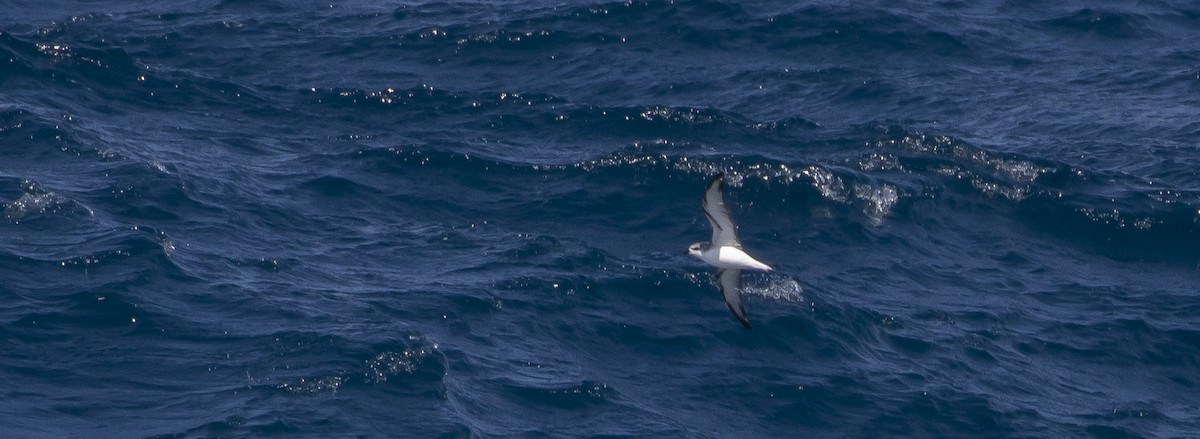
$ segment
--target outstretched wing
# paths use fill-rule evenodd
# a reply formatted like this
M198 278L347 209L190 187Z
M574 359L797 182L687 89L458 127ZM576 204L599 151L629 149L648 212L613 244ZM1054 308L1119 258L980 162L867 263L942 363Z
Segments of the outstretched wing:
M734 315L743 325L747 330L751 330L751 325L748 320L741 300L742 278L742 271L737 269L722 269L717 271L717 284L729 308Z
M723 172L711 179L706 189L702 205L706 216L710 222L713 229L711 241L714 246L732 246L742 248L736 234L736 226L724 201L724 187Z

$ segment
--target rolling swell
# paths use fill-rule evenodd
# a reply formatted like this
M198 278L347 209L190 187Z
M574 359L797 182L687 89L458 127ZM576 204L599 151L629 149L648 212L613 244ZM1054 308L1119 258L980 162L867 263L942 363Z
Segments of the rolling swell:
M1081 9L1069 15L1047 20L1043 23L1048 26L1065 31L1076 32L1084 34L1093 34L1105 37L1116 38L1132 38L1151 30L1144 25L1144 18L1138 14L1119 11L1111 11L1087 9Z
M821 162L780 160L752 154L713 154L707 145L684 140L643 142L585 160L535 164L423 147L362 148L342 153L317 153L282 162L261 181L299 181L294 184L267 184L267 192L206 187L203 179L192 179L194 192L181 192L160 170L138 165L117 167L147 185L136 192L162 206L178 205L179 213L166 215L138 210L113 211L130 220L157 222L202 221L203 204L166 202L197 197L218 206L222 197L270 197L271 223L251 217L246 225L264 232L282 227L317 231L307 245L346 235L380 236L380 221L367 217L382 206L419 218L437 218L464 226L448 227L419 220L398 225L404 239L371 243L369 238L317 249L331 254L323 257L301 246L278 246L268 258L228 255L224 266L200 261L190 272L233 271L242 278L217 290L244 297L232 302L233 309L203 305L205 319L220 319L263 300L276 304L278 318L333 318L326 306L361 294L372 311L404 321L441 313L455 332L487 334L505 340L533 335L561 339L565 346L536 340L517 346L524 352L590 352L579 363L554 356L533 356L548 367L593 368L613 357L668 352L687 358L732 355L734 327L718 332L725 343L714 351L690 334L724 311L698 303L686 306L680 329L662 328L658 316L676 313L699 290L712 293L705 276L679 272L665 255L676 246L651 242L649 256L630 251L649 235L680 235L679 224L662 220L695 201L686 199L663 203L717 171L727 172L738 204L769 205L759 213L783 223L804 224L822 216L842 219L830 242L854 245L896 244L887 230L922 228L919 217L953 215L958 209L1028 215L1029 228L1044 225L1043 208L1074 221L1092 221L1082 206L1101 204L1114 188L1092 182L1115 179L1128 194L1118 203L1137 206L1137 182L1046 160L996 152L945 136L929 136L895 126L830 133L808 126L829 139L805 146L815 153L839 149ZM803 357L854 363L908 364L897 370L877 370L882 381L832 376L828 381L790 386L794 372L765 367L774 395L789 395L792 402L766 405L760 420L806 419L805 427L839 425L839 412L878 413L855 416L863 434L944 434L962 430L1019 431L1021 422L1050 423L1055 415L992 405L986 395L1000 387L1005 376L978 384L983 388L936 387L918 394L900 390L930 382L916 360L935 357L946 373L975 374L996 363L1025 361L1030 356L1092 361L1101 350L1052 342L1059 337L1086 339L1112 329L1106 321L1080 327L1050 328L1023 341L996 340L995 327L1018 316L959 310L898 317L816 286L802 302L762 310L772 299L751 297L766 325L796 327L796 334L778 335L761 346ZM638 420L637 433L695 433L712 424L684 411L665 417L641 407L668 403L635 385L655 375L654 367L633 368L619 374L582 374L565 384L558 373L526 382L510 382L507 352L513 345L469 337L476 346L455 356L489 365L490 372L462 368L462 380L436 368L416 377L430 348L381 348L313 362L300 372L226 371L259 393L305 395L370 392L371 376L401 380L422 389L401 398L456 400L455 425L476 432L519 434L531 432L525 424L500 421L483 406L533 406L526 412L501 412L501 418L517 419L549 411L565 417L559 429L595 421L571 417L570 412L593 406L618 419ZM346 275L367 276L346 286L339 277L297 272L305 267L356 253L386 258L398 241L411 254L439 255L450 249L496 255L491 263L451 257L451 270L429 266L435 273L454 273L455 284L400 273L370 262L385 274L343 268ZM63 312L26 314L20 322L69 332L73 325L118 330L137 318L137 328L151 328L179 317L141 310L118 294L101 307L88 306L96 297L81 292L63 303L45 305ZM628 138L669 134L685 140L693 129L755 133L762 124L714 112L646 107L653 117L634 122L617 116L612 123L649 124L654 130L629 130ZM224 431L296 432L323 415L303 412L294 418L235 417L174 431L217 433ZM306 363L299 353L349 343L312 334L298 338L283 334L273 354ZM444 299L407 305L390 303L374 283L395 281L428 285L412 292ZM675 293L635 302L649 313L627 315L625 293L649 285ZM1111 240L1130 226L1113 223L1070 237L1086 249L1099 236ZM1189 332L1144 330L1142 336L1159 346L1190 342ZM557 324L540 323L547 314L593 322L564 333ZM1138 237L1172 233L1170 215L1154 218ZM22 205L17 193L46 193L32 185L10 179L10 209ZM180 252L185 261L206 260L202 233L189 240L201 249ZM294 290L295 298L277 297L279 285L298 281L316 286ZM131 288L143 281L114 275L116 284L93 286L98 289ZM101 268L115 262L103 255L67 261ZM326 175L300 179L283 170L294 168L324 169ZM630 221L620 209L629 205L645 206L642 215ZM1178 358L1175 351L1149 350L1139 358ZM852 274L861 279L887 279L892 275L866 270ZM1112 247L1136 256L1154 249L1152 240L1146 248ZM601 228L575 231L562 223L590 223ZM701 399L718 398L725 394L715 388L700 391ZM927 335L934 324L965 328ZM694 223L683 232L703 237L703 223ZM145 248L170 257L158 241L149 241ZM1187 220L1177 219L1185 234L1163 239L1189 239ZM198 295L171 305L194 309ZM702 376L683 376L669 385L680 386ZM1194 379L1174 371L1170 379L1187 383ZM641 232L635 237L615 229L632 226ZM65 212L51 209L35 213L55 218ZM909 418L958 420L898 423ZM480 397L481 380L494 396ZM506 230L515 223L535 233ZM750 234L746 240L767 241L768 237ZM939 283L908 273L919 283ZM874 141L841 141L853 135ZM1180 245L1177 255L1195 257ZM323 212L337 205L337 216ZM532 210L546 219L529 219ZM546 180L560 184L538 188Z
M1184 437L1197 429L1193 393L1197 382L1194 276L1199 257L1196 135L1195 7L1166 3L1086 8L1018 1L938 4L921 8L716 2L460 3L302 5L237 1L197 4L14 7L0 22L0 371L0 419L17 436L266 436L595 436ZM679 253L711 232L698 207L702 185L717 172L726 173L728 198L747 249L778 271L746 275L745 300L755 330L747 332L731 320L706 267Z
M845 208L876 225L894 221L888 214L906 200L967 198L967 202L1010 211L1044 233L1076 241L1086 248L1111 256L1188 261L1197 258L1196 195L1183 188L1147 189L1140 179L1088 170L1046 160L992 152L946 136L930 136L891 126L885 140L878 140L859 154L829 163L787 163L755 157L712 157L695 153L696 145L668 142L640 143L605 156L562 165L523 165L506 163L476 155L390 149L389 156L403 164L387 172L412 173L408 166L417 165L431 172L461 173L460 179L481 188L523 176L527 180L539 175L560 174L569 179L632 180L653 188L695 176L727 171L735 188L745 182L776 187L797 209L810 210L826 207ZM687 116L662 122L662 128L686 137L692 129L703 130L712 124L729 125L729 119L698 117L694 111ZM497 199L489 192L484 198L468 198L466 205L515 202L516 194ZM579 193L569 192L556 195L548 194L538 204L550 209ZM629 125L659 122L650 116L635 122L619 114L611 120ZM741 123L729 129L749 135L761 124ZM553 212L567 216L587 209L567 206ZM635 129L621 130L627 135L654 135ZM929 208L949 210L953 207L944 205ZM529 209L529 204L517 204L518 209ZM654 114L655 109L648 109L639 114Z

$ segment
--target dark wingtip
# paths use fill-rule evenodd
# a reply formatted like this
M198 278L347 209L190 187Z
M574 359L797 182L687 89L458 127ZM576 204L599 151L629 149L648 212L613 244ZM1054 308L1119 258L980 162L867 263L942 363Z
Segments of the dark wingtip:
M752 329L751 325L747 318L743 317L744 313L744 308L740 314L727 302L726 304L737 320L748 330Z
M706 186L706 192L710 189L715 185L720 185L723 181L724 174L725 173L721 172L712 177L709 182ZM721 190L723 193L723 186Z

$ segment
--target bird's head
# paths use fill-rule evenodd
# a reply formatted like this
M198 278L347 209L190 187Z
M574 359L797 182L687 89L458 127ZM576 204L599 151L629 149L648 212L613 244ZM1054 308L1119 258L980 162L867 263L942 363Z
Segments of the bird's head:
M701 257L702 252L708 245L708 243L702 242L697 242L690 245L687 254L698 257Z

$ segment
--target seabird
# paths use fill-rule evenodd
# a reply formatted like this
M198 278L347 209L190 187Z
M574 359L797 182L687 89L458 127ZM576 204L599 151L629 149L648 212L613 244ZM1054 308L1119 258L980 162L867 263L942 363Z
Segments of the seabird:
M754 270L770 272L772 268L748 255L743 249L737 235L736 226L724 201L724 174L720 173L711 179L706 188L702 204L704 212L713 228L711 242L696 242L689 247L688 254L695 256L718 269L716 275L718 287L732 313L747 329L751 329L751 325L747 319L741 298L742 280L742 270Z

